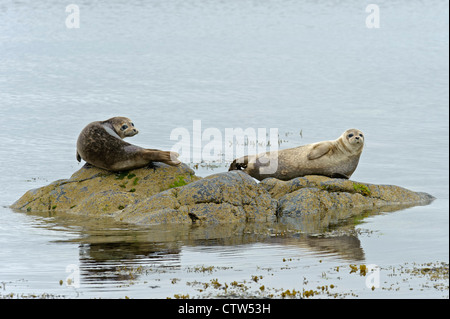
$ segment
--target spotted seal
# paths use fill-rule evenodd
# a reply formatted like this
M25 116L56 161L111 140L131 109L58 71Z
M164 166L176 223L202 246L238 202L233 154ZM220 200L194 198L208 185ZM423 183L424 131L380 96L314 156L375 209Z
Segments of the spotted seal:
M83 159L88 163L94 166L111 171L124 171L143 167L148 165L152 162L162 162L174 166L181 164L181 162L177 160L178 154L174 152L164 151L153 149L146 149L129 143L122 140L126 137L131 137L139 133L131 120L125 117L114 117L107 120L93 122L87 125L81 132L77 141L77 150L76 157L79 162Z
M321 175L336 178L343 178L348 179L356 169L364 146L364 135L360 130L354 129L348 129L338 139L329 141L324 141L292 148L242 157L234 160L229 167L229 171L234 170L242 170L251 176L259 180L270 177L272 177L282 180L288 180L307 175Z

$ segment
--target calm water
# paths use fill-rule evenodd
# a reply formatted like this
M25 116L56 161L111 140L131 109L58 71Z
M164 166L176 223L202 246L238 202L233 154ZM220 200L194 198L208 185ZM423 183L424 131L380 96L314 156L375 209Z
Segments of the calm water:
M0 117L2 121L0 156L0 296L43 296L121 298L166 298L178 294L192 297L237 296L280 296L285 289L308 290L323 286L335 287L314 297L415 298L448 298L448 276L433 283L427 274L413 275L417 269L449 266L449 186L448 1L378 1L380 12L380 29L368 29L365 24L367 3L359 1L241 1L104 1L80 2L80 29L67 29L65 5L58 1L5 1L0 2ZM182 127L192 132L193 120L201 120L202 128L214 127L223 133L226 128L278 128L282 148L337 138L346 128L357 127L366 134L366 145L359 166L351 179L364 182L399 185L413 190L428 192L437 198L431 205L367 217L345 227L345 236L309 236L267 226L243 225L218 229L156 227L151 229L133 228L64 216L39 216L13 212L8 207L26 191L69 176L81 166L75 161L75 143L79 132L87 123L118 115L129 116L140 130L133 143L151 148L170 149L176 142L170 140L171 130ZM366 287L366 277L350 271L353 264L374 264L380 267L380 287L374 290ZM227 162L211 167L201 167L196 173L203 176L226 170Z

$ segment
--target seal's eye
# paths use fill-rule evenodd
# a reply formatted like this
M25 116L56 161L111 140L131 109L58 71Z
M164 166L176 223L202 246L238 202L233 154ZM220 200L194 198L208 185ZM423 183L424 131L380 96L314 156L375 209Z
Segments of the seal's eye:
M121 129L122 131L127 129L128 127L129 126L125 124L123 125L122 125Z
M363 137L363 134L359 134L360 137Z
M354 136L354 134L350 133L348 136L348 138L350 138Z
M130 125L134 127L134 123L130 123L132 124Z

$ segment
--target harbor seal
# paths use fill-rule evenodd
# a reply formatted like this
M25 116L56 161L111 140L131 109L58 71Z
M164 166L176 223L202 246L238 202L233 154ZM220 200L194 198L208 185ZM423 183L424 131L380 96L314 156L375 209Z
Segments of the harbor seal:
M364 136L362 132L356 129L348 129L338 139L331 141L324 141L288 149L263 153L257 155L245 156L234 160L228 170L242 170L251 176L259 180L270 177L274 177L281 180L288 180L307 175L321 175L336 178L342 178L349 179L357 167L364 144Z
M76 157L79 162L83 159L88 163L94 166L111 171L121 171L134 169L143 167L148 165L152 162L162 162L174 166L181 164L177 159L178 153L153 149L146 149L126 142L122 139L138 134L138 130L134 126L131 120L125 117L114 117L104 121L98 121L88 124L81 132L77 141L77 148Z

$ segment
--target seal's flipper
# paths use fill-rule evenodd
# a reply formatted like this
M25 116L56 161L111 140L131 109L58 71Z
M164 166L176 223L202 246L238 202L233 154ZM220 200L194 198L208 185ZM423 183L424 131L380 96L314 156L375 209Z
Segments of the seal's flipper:
M81 162L81 157L78 152L77 150L76 154L76 158L78 162Z
M248 156L245 156L242 161L242 158L238 159L235 159L231 164L228 171L237 170L242 170L247 168L248 160Z
M307 155L308 160L314 160L319 158L323 156L328 153L331 149L330 144L326 143L320 143L316 145L313 148Z
M235 159L231 164L228 171L237 170L241 169L237 166L236 161Z
M150 150L143 150L144 151L143 153L147 161L151 161L162 162L172 166L176 166L181 164L182 163L176 159L179 155L179 154L175 152L164 151L154 150L156 151Z
M177 166L181 165L181 162L177 160L178 161L164 161L163 163L173 166Z

